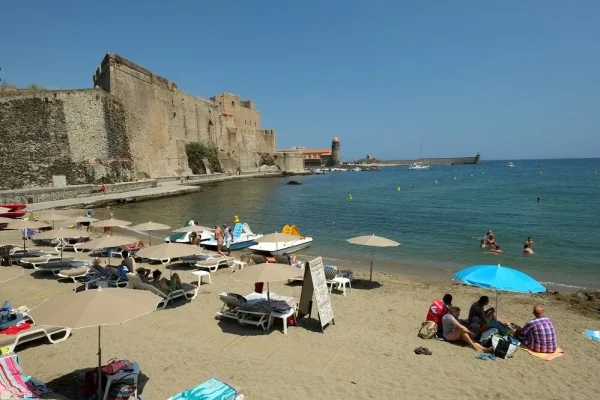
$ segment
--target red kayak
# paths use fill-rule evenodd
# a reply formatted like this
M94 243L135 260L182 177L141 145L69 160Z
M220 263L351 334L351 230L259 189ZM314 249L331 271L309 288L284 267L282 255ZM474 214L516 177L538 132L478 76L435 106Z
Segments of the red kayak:
M20 203L6 203L4 204L0 204L0 207L2 207L10 209L11 211L15 211L24 209L26 208L26 204Z
M26 211L22 210L18 210L20 211L12 211L0 214L0 217L13 218L18 218L23 217L26 213Z

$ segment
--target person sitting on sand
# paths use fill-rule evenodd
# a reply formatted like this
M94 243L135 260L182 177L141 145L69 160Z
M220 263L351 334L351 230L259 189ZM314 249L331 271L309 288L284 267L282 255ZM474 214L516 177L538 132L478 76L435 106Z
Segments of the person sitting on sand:
M522 342L522 344L532 351L540 353L554 353L557 348L557 336L552 321L544 315L544 310L542 306L538 304L533 308L534 319L525 324L524 328L517 328L514 336L518 337Z
M120 265L121 266L128 269L129 272L133 274L136 269L136 263L134 259L127 250L122 251L123 260Z
M469 312L467 321L467 325L471 330L473 332L477 333L482 331L482 327L486 319L484 309L489 303L489 296L481 296L478 301L474 302L471 306Z
M461 324L458 320L460 313L460 308L455 306L449 308L449 313L443 316L442 320L443 330L443 335L444 339L450 342L457 342L461 341L466 343L478 352L491 352L491 348L486 348L477 343L472 340L473 335L468 328Z
M438 327L438 332L442 332L442 320L443 316L447 314L452 304L453 297L449 294L445 294L442 300L438 299L435 299L430 306L426 317L426 321L431 321L435 323Z
M173 289L172 284L175 283L175 289L182 289L181 279L177 273L173 273L170 280L162 277L162 272L158 269L152 272L153 279L149 283L154 286L161 291L166 294L170 293Z
M534 243L533 239L530 237L528 237L525 243L526 244L530 246L531 247Z
M497 328L501 333L506 331L508 328L512 328L511 324L499 318L497 315L495 308L491 307L484 311L485 317L485 322L482 328L482 332L491 328Z
M533 250L530 248L528 244L525 244L523 249L523 253L527 255L528 254L535 254Z
M493 247L492 253L496 254L500 254L504 252L501 250L499 245L496 245L494 249Z

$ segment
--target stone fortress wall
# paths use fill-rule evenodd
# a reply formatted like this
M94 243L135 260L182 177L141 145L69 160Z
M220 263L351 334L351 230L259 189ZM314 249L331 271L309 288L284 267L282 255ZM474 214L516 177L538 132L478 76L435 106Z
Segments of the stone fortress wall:
M260 114L251 100L242 100L236 95L224 93L207 100L180 91L175 83L156 75L142 67L115 54L107 54L94 76L94 89L50 91L26 91L0 92L0 176L8 177L0 182L0 189L14 189L28 187L53 185L54 177L64 175L68 185L105 182L122 182L127 180L192 174L187 163L185 144L194 141L215 144L223 172L256 172L266 170L300 171L304 168L297 155L275 152L276 131L260 129Z

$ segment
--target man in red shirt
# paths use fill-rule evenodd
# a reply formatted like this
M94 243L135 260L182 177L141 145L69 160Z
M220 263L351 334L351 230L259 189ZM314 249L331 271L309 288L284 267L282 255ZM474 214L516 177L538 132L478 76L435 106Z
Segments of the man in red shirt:
M452 305L452 295L446 293L441 301L440 299L435 299L432 303L429 309L426 317L426 321L431 321L435 323L438 327L438 333L442 332L442 320L443 316L449 312L449 309Z

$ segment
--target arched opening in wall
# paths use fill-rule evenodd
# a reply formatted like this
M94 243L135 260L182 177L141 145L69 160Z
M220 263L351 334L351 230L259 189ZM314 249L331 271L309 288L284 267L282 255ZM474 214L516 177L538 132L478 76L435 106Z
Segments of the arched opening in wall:
M214 143L216 143L216 139L214 136L214 125L212 121L210 120L209 120L207 129L208 133L208 138Z
M232 106L235 106L235 102L233 101L231 102Z

